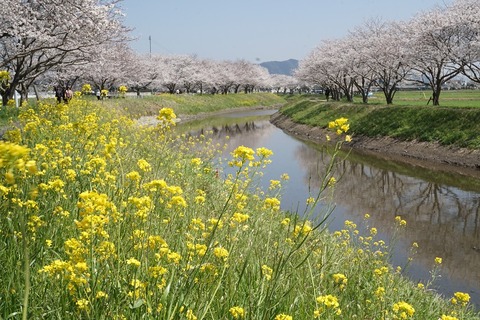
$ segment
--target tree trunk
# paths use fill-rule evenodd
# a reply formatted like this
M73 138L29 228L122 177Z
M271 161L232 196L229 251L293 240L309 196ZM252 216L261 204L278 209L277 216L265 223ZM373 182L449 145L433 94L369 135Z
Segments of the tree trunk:
M393 100L395 95L397 91L396 87L394 86L390 88L384 87L383 90L384 94L387 104L388 105L393 104Z
M33 85L34 93L35 93L36 101L39 101L40 99L40 97L37 89L35 85Z
M22 105L24 101L28 103L28 87L26 86L22 83L21 87L20 96L20 101L19 105Z
M441 91L441 84L438 84L433 92L432 97L433 102L433 106L439 106L439 98Z
M6 106L8 102L9 98L8 100L8 94L9 93L5 92L3 93L2 94L2 106Z

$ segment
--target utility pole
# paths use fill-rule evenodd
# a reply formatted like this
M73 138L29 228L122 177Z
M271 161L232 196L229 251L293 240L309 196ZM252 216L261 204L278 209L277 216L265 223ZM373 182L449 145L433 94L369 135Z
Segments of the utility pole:
M149 49L150 59L151 57L151 36L149 36Z

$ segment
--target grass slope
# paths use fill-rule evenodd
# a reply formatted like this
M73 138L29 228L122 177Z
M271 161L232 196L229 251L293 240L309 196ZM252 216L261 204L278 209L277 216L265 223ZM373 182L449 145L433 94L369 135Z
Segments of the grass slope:
M351 133L372 137L387 136L403 140L414 140L432 142L438 142L443 145L450 145L475 149L480 149L480 108L470 107L454 107L456 103L452 102L452 107L437 107L422 105L415 106L399 105L388 106L380 104L374 105L357 104L338 102L326 102L314 96L297 96L289 99L288 103L281 109L281 113L290 117L296 122L313 126L326 127L331 120L342 117L349 118Z

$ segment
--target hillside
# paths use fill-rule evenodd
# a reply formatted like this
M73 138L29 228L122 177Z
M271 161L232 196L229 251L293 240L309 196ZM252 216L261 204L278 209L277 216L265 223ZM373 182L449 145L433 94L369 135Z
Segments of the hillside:
M299 61L295 59L288 59L290 60L280 61L271 61L260 63L260 65L268 69L269 73L272 74L292 75L294 70L298 67L298 63Z

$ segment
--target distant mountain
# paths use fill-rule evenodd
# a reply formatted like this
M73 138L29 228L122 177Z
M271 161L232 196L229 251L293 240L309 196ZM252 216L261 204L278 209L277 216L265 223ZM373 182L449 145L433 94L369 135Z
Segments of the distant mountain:
M267 68L270 74L276 74L289 75L289 76L293 75L293 70L297 68L298 66L299 61L295 59L288 59L290 60L282 61L272 61L264 62L260 63L261 66Z

